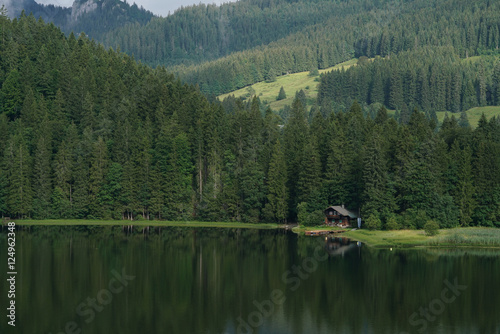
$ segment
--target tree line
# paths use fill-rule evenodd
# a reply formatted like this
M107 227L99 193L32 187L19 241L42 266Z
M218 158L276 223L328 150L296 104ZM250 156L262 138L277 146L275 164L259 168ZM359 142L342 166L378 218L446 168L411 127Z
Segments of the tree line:
M423 48L452 48L458 57L463 58L498 53L500 34L499 4L485 0L473 2L460 0L446 1L435 0L429 1L364 1L358 3L348 2L354 6L353 11L340 9L349 4L342 2L338 3L338 11L330 15L328 20L306 26L300 30L282 38L261 46L230 54L222 58L198 65L178 66L172 69L185 81L198 84L204 93L217 95L241 88L259 81L268 80L276 75L330 67L353 57L392 57L402 52L418 51ZM321 1L310 6L317 6ZM220 75L222 69L224 76Z
M425 47L410 51L405 51L387 58L376 57L372 62L366 58L360 58L358 65L342 71L332 71L322 76L318 91L318 105L331 104L337 108L347 109L354 99L364 104L380 103L400 112L404 122L408 122L411 111L416 108L430 114L435 118L435 111L441 111L462 112L474 107L500 104L500 63L497 56L484 56L466 59L461 59L452 47Z
M48 12L42 18L52 20L67 33L84 31L88 35L107 46L122 50L142 62L152 66L164 65L168 67L185 82L198 85L204 94L217 96L262 81L273 81L277 75L327 68L355 57L393 57L402 52L419 52L426 58L425 52L419 51L423 48L452 48L458 57L465 58L487 54L497 54L500 41L500 4L487 0L474 1L458 0L417 0L413 1L377 0L332 1L320 0L244 0L219 6L203 4L181 8L165 18L156 17L144 9L115 0L108 0L99 4L95 11L81 15L75 22L64 21L68 14L55 15L54 8L40 7ZM44 12L34 3L37 15ZM437 56L432 51L428 58Z
M377 217L383 225L417 228L428 218L436 220L443 227L476 225L495 226L500 220L500 123L496 117L488 121L483 117L474 131L466 123L449 116L439 128L435 121L416 110L410 114L408 122L398 123L382 107L373 115L367 115L356 101L345 112L333 109L314 110L308 115L299 96L295 99L286 122L270 110L263 110L257 97L246 103L232 97L220 102L211 102L195 87L183 84L163 68L152 69L135 61L129 56L109 50L82 35L65 37L59 29L27 16L12 21L2 15L1 22L3 40L0 44L0 133L0 213L4 216L41 219L52 218L80 218L149 219L268 222L300 221L304 223L319 223L317 218L327 205L342 204L361 213L364 218Z

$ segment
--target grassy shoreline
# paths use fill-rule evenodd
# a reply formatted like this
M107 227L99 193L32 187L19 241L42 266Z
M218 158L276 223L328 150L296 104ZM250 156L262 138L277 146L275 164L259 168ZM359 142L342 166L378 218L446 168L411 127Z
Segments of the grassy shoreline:
M45 226L76 226L80 225L99 226L125 226L129 225L140 226L156 226L191 227L205 227L228 228L240 228L263 229L274 229L279 227L281 225L275 224L254 224L235 222L211 222L189 221L166 221L144 220L136 220L132 221L126 220L84 220L73 219L69 220L13 220L17 225L24 226L30 225Z
M371 247L378 248L412 248L423 247L427 248L436 247L477 247L500 248L500 229L496 228L474 227L463 228L441 229L438 235L432 236L426 236L424 230L406 230L388 231L350 230L338 235L340 237L346 237L366 244ZM298 227L293 229L294 233L303 234L309 230L339 230L339 228L325 227Z

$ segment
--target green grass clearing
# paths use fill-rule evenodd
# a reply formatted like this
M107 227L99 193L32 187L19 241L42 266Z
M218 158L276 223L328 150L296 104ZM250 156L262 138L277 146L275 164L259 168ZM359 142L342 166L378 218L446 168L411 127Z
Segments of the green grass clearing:
M500 247L500 229L494 228L471 227L466 228L440 229L438 235L434 236L426 236L425 231L421 230L374 231L364 229L356 230L350 230L338 235L340 237L346 237L357 241L361 241L371 247L380 248L390 248L433 247ZM303 236L305 231L316 230L324 230L328 231L337 230L341 230L341 228L320 226L314 227L307 227L302 226L293 228L293 232Z
M495 116L500 116L500 106L487 106L485 107L475 107L470 109L466 111L467 116L470 124L473 129L476 128L478 124L483 112L488 120ZM460 118L460 113L454 113L445 111L436 112L436 114L440 125L443 121L446 113L448 113L448 117L454 115L458 122Z
M277 77L276 81L270 83L264 82L260 82L226 94L221 95L218 97L221 101L226 97L232 95L236 97L243 97L246 99L252 98L255 94L265 105L270 107L274 110L280 110L286 105L291 105L297 91L304 90L307 98L311 104L317 98L319 80L319 76L313 77L309 76L309 71L306 71ZM319 70L319 74L334 70L346 69L357 64L357 59L351 59L351 60L341 63L327 69ZM283 85L287 98L279 101L275 101Z
M500 229L492 228L486 228L472 227L467 228L441 229L439 234L435 236L426 236L424 230L377 231L359 230L347 232L341 235L367 244L372 247L461 247L500 247Z
M372 247L406 247L425 246L429 238L435 238L433 237L426 237L424 230L409 230L387 231L371 231L362 229L362 230L349 231L342 234L343 237L348 237L358 241L360 241Z
M500 106L487 106L485 107L475 107L468 110L466 112L470 124L473 129L477 127L479 121L483 112L488 120L495 116L500 118ZM448 117L454 115L458 122L460 117L460 113L454 113L447 111L440 111L436 112L437 118L440 125L443 121L446 113L448 113ZM388 115L394 116L396 110L388 110Z

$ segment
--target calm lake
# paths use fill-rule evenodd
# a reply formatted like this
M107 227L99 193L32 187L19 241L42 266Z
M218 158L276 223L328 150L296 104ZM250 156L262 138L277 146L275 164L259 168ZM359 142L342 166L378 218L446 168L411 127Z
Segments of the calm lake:
M322 237L301 237L283 230L270 230L191 228L151 228L147 231L137 228L130 232L120 227L25 227L16 232L16 328L7 325L7 240L5 227L0 235L0 278L2 319L0 333L107 333L135 334L146 333L200 334L246 333L277 334L300 333L485 333L500 334L500 251L465 249L459 250L378 250L344 239L326 239Z

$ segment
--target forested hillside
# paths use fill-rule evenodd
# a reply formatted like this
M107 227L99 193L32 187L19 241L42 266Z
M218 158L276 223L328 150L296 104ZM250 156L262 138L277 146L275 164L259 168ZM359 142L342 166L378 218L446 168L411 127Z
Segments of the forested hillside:
M84 37L65 36L58 28L25 16L13 21L1 16L2 39L0 45L1 64L0 69L0 130L2 134L0 138L0 212L2 216L47 218L52 217L117 217L134 217L138 215L164 217L187 217L193 213L192 190L193 155L196 121L215 106L210 106L201 94L182 84L163 69L153 70L137 63L127 56L108 50Z
M442 62L444 67L438 80L445 82L450 74L463 77L461 83L467 87L470 80L476 92L479 78L467 73L462 70L456 73L450 67L450 54L455 57L453 64L460 68L456 60L485 54L496 54L500 43L500 3L487 0L472 1L460 0L360 0L338 1L316 0L244 0L219 6L203 4L182 8L166 18L155 17L149 12L116 0L108 0L100 2L76 0L66 22L53 20L65 31L83 32L109 47L118 48L146 64L173 66L172 71L186 82L198 85L203 93L216 96L261 81L273 81L277 75L327 68L356 57L393 57L404 51L413 62L418 61L419 73L404 73L407 77L430 75ZM463 110L465 105L479 106L496 102L492 91L486 93L486 98L478 96L478 102L462 101L464 94L462 87L460 100L434 101L413 102L417 97L403 98L405 103L428 109L427 104L452 111ZM373 75L381 76L384 96L375 98L392 108L403 108L401 101L390 101L390 83L386 78L394 73L373 73L373 67L367 71L357 70L367 81L373 80ZM374 101L363 88L354 87L358 92L332 94L355 95L361 103ZM352 99L337 95L334 100L348 109ZM402 55L398 63L398 72L405 72L404 66L412 66ZM494 82L484 74L480 80L493 88ZM484 70L489 71L488 65L484 64Z
M339 19L339 31L345 32L345 43L338 44L335 35L327 40L339 54L327 59L341 59L363 54L376 57L372 60L361 57L358 66L322 75L317 105L307 115L302 95L298 94L284 121L271 110L263 110L258 97L246 102L231 97L210 103L197 87L183 84L163 67L152 68L136 62L132 57L107 49L86 37L65 36L61 30L29 15L13 20L1 15L0 66L0 148L0 215L12 217L150 219L267 222L299 221L304 224L318 224L323 218L322 210L328 205L342 204L361 213L367 223L388 228L420 228L427 220L435 220L443 227L476 225L497 226L500 221L500 120L481 118L476 129L472 130L464 112L459 120L451 115L439 127L433 113L444 109L460 111L471 106L499 103L498 61L495 55L497 24L491 10L495 4L453 1L432 3L436 7L449 5L456 18L447 12L440 16L461 25L467 20L483 22L466 35L461 28L449 44L445 35L431 36L431 20L411 34L403 19L392 29L388 44L380 26L366 19L395 16L405 19L404 5L418 7L420 1L406 2L376 2L386 10L373 9ZM269 46L243 52L196 68L198 75L210 70L222 80L245 75L245 65L261 56L264 62L252 64L257 70L273 63L294 72L293 65L321 66L307 55L309 43L301 49L294 48L293 39L304 31ZM399 122L388 116L383 104L397 109ZM296 42L320 43L318 35L310 34ZM323 59L322 48L312 48L312 53ZM446 25L439 19L433 28L442 30ZM233 60L241 61L243 68L231 68ZM372 107L367 114L356 100ZM478 58L473 55L486 53L487 48L492 55ZM226 66L216 71L214 66L227 61ZM352 2L335 2L347 9ZM214 81L208 87L222 88Z
M241 0L234 3L228 3L221 6L200 4L179 9L172 15L165 18L156 18L143 27L136 24L131 24L111 32L102 39L106 45L115 46L119 45L122 50L151 65L163 64L168 65L197 63L222 57L237 51L242 51L276 41L316 24L325 24L329 21L336 21L342 18L374 7L373 1L359 0L344 1L306 0ZM315 48L308 51L312 54L318 52ZM295 48L300 45L295 43Z
M18 18L24 11L25 15L32 15L37 19L41 18L43 21L53 23L60 28L68 35L73 31L77 36L82 32L97 40L102 40L102 35L107 33L112 30L123 26L127 24L133 24L144 25L153 18L153 14L143 8L139 8L135 3L131 5L120 0L74 0L72 6L68 8L59 6L39 4L33 0L16 0L18 1L7 2L5 9L11 18Z
M495 226L500 220L500 123L496 117L488 121L483 118L473 132L465 120L445 119L440 130L420 112L411 113L408 123L400 125L381 108L374 119L364 117L359 105L355 102L346 113L331 113L327 119L316 111L309 125L300 98L295 100L287 123L281 128L279 118L269 110L262 112L257 98L246 104L228 98L223 105L210 102L192 87L183 85L162 68L153 69L138 64L129 57L104 48L82 36L66 38L59 29L27 17L12 21L2 15L0 90L0 210L1 216L44 218L89 218L234 220L248 222L274 222L299 220L303 223L318 223L322 218L322 210L329 204L344 204L353 209L359 209L366 220L392 227L420 227L427 219L435 219L442 227L476 225Z
M274 76L286 73L329 67L354 56L359 57L392 56L406 51L423 53L420 48L450 48L452 53L461 58L497 52L499 44L500 4L492 1L436 0L432 1L416 0L414 1L354 1L335 3L340 5L355 4L354 10L338 17L333 14L330 19L322 23L311 25L293 34L264 46L232 54L220 59L199 65L187 67L176 67L175 71L186 81L199 84L202 92L218 95L263 80L273 80ZM437 51L431 51L430 57L420 60L429 67L431 62L438 61L432 57Z
M461 59L452 47L438 47L432 48L424 47L414 51L405 51L386 59L378 57L372 62L366 61L360 66L350 68L344 71L333 71L323 76L318 89L318 104L336 109L344 110L349 107L354 99L364 104L381 103L391 108L401 112L401 120L407 123L411 112L415 107L434 116L436 111L446 111L456 112L465 111L473 107L500 104L500 63L497 56L485 56L472 59Z

